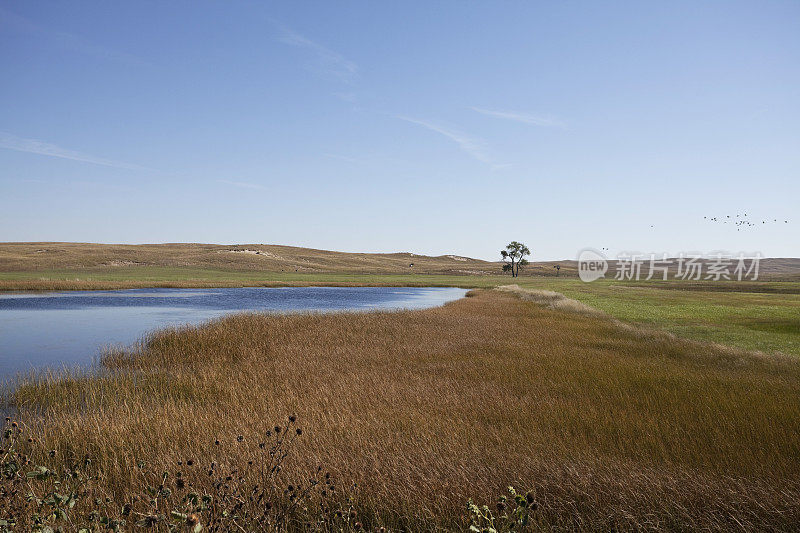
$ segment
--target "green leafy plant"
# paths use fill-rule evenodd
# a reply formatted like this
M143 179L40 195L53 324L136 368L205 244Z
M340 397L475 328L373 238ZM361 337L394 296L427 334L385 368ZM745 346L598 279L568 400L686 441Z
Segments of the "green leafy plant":
M66 530L84 532L94 531L89 527L82 526L82 521L75 511L77 502L92 492L91 486L97 480L86 472L91 461L87 456L79 460L74 457L68 457L60 469L52 469L42 464L34 464L31 458L32 452L38 451L36 438L25 437L23 428L16 422L6 417L0 450L0 533L10 533L16 531L31 531L35 533L52 533ZM107 518L99 512L103 505L98 504L98 518L104 521L104 530L119 531L122 524ZM56 452L52 450L38 455L54 459Z
M480 506L470 500L467 506L470 522L469 530L475 533L503 533L530 530L534 524L535 514L538 508L533 493L519 494L513 486L508 486L508 496L502 494L496 503L494 512L486 505Z

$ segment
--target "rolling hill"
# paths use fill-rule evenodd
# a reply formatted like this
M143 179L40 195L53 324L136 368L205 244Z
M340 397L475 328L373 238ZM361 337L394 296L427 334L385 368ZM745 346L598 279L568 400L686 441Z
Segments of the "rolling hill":
M258 244L223 245L188 243L145 244L138 245L44 242L20 242L16 243L0 243L0 272L34 272L73 271L110 272L150 267L224 271L235 272L377 274L493 275L501 273L502 263L482 260L456 255L427 256L408 252L386 253L350 253L280 245ZM759 275L761 279L800 280L800 258L766 258L761 260ZM558 273L561 277L575 277L577 273L577 262L573 260L558 261L533 261L521 274L525 276L556 276L556 265L562 267ZM613 277L616 270L616 262L611 260L607 277ZM647 262L641 270L646 274ZM670 278L676 269L673 263Z

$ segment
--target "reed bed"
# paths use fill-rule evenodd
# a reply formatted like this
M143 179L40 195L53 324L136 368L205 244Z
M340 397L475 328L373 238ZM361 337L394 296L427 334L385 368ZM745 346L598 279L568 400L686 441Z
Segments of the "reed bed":
M169 329L150 334L135 351L108 353L98 374L64 373L23 379L10 395L21 425L56 458L89 454L109 494L125 502L141 484L133 465L140 460L162 470L190 457L199 463L236 464L257 441L232 442L233 436L258 434L293 412L306 432L286 470L297 475L323 465L344 487L365 528L418 531L465 529L469 525L466 501L489 503L510 484L531 492L538 505L530 525L539 529L792 530L800 521L800 364L794 358L757 354L663 336L643 334L597 315L521 299L510 292L479 290L440 308L415 312L230 316L201 326Z

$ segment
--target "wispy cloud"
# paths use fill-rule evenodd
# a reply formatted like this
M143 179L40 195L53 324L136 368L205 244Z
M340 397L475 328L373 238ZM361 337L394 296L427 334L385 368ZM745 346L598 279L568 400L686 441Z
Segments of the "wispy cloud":
M277 37L279 41L285 44L310 51L315 57L318 63L318 71L323 74L331 75L343 81L351 81L358 74L358 66L353 62L336 52L286 27L280 27Z
M492 110L475 107L470 107L472 110L485 115L538 126L549 127L565 128L566 126L564 122L551 117L538 116L524 113L506 111Z
M241 188L257 190L270 190L266 186L258 184L253 183L236 181L227 180L223 180L215 180L219 183L230 185Z
M447 128L435 123L425 120L401 116L397 116L396 118L421 126L437 133L449 139L457 144L460 149L468 154L475 159L482 162L492 164L493 162L492 158L488 155L486 146L484 141L480 139L471 137L463 133L453 129Z
M64 159L112 167L125 169L138 170L153 170L146 167L126 163L98 157L91 155L67 149L53 144L38 140L19 137L6 132L0 132L0 148Z

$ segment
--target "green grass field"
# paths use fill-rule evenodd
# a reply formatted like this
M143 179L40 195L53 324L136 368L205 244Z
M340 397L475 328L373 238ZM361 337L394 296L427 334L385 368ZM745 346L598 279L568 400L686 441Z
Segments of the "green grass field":
M722 282L714 284L651 283L625 284L608 281L585 283L575 280L523 280L519 283L522 287L553 290L607 313L615 318L629 323L663 329L679 336L697 340L716 342L750 350L773 352L777 351L800 356L800 282L734 283Z

